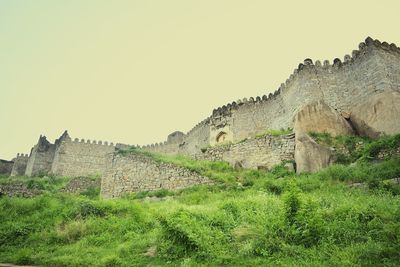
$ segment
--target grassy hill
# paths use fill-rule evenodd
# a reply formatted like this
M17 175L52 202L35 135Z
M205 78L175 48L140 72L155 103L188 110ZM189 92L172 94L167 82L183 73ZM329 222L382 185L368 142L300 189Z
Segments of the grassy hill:
M337 147L339 164L334 165L318 173L297 175L288 171L281 164L269 172L249 170L235 170L223 162L196 161L183 157L152 156L156 159L187 167L217 181L216 185L195 187L178 191L162 191L134 193L116 200L100 200L98 194L98 188L91 188L78 194L63 193L60 189L71 180L67 177L34 177L0 178L0 184L5 185L24 183L28 189L38 190L42 193L32 198L0 197L0 262L49 266L399 266L400 259L400 186L389 179L400 177L400 159L397 153L400 143L400 136L385 137L375 141L350 137L333 138L329 136L313 134L318 141ZM362 183L357 186L350 186L354 183Z

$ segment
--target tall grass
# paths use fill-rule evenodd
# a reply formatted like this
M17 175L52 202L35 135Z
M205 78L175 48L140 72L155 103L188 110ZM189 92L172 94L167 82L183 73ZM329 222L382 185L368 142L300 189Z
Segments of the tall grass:
M177 191L143 192L112 200L102 200L90 194L68 194L57 191L69 178L40 178L37 183L41 184L44 194L29 199L0 197L0 259L4 262L45 266L375 266L398 266L400 262L400 201L398 185L386 185L385 180L400 176L400 158L392 157L378 164L363 160L352 165L334 165L318 173L295 175L284 168L283 164L268 172L252 170L235 170L223 162L199 162L183 157L152 156L157 160L184 166L218 181L215 185L199 186ZM347 185L354 182L364 182L369 186L356 188ZM147 196L158 197L156 202L146 201ZM29 178L12 178L29 183Z

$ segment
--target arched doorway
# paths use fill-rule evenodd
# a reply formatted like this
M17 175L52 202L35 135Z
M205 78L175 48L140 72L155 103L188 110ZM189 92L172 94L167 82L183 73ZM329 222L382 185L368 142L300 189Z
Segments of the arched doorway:
M220 143L224 142L227 136L227 133L222 131L223 132L218 133L217 137L216 138L216 142L219 143Z

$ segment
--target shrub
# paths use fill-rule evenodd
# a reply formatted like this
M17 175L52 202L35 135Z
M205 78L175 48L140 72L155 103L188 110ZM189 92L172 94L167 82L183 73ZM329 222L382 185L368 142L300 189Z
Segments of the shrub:
M226 217L221 217L221 214L216 214L213 216L209 216L205 214L198 214L182 209L166 217L161 217L160 222L162 229L162 233L159 242L159 254L163 257L171 260L194 256L200 260L215 258L220 253L223 246L229 240L227 235L224 232L224 230L231 229L233 225L231 220L226 220Z
M72 221L66 224L60 226L57 231L57 234L60 239L61 240L68 243L71 243L76 241L86 234L87 230L87 228L83 220L76 220L76 221Z
M400 147L400 134L396 134L398 135L390 136L385 136L378 139L366 145L363 151L363 157L367 159L369 158L373 158L377 156L379 152L386 150L390 155L395 154L396 150Z
M94 204L92 202L84 201L82 202L78 202L75 207L72 211L72 216L75 218L79 218L84 219L90 216L101 217L105 215L104 211L103 209L98 207Z
M100 187L92 186L91 186L84 191L80 193L80 194L89 198L94 199L98 198L100 194Z
M32 264L34 263L32 259L32 251L29 249L22 249L17 253L16 258L16 263L21 265L25 265Z
M286 222L290 225L294 224L296 220L296 216L300 207L301 202L300 201L299 195L299 191L297 187L293 181L289 186L289 189L287 193L284 197L285 218Z
M280 195L283 191L284 190L283 185L277 183L277 182L270 180L266 180L264 184L265 184L265 188L270 192L277 195Z
M110 255L112 256L108 256L103 259L103 266L108 267L116 267L121 266L123 265L121 260L115 255Z

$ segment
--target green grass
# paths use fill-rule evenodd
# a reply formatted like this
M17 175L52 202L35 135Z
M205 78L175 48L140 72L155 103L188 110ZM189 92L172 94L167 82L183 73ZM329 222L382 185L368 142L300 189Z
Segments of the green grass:
M185 157L150 155L159 161L185 166L199 173L210 176L218 182L211 186L199 186L177 191L164 190L131 194L120 199L102 200L97 197L98 191L85 194L66 194L58 191L67 182L68 178L47 177L37 178L45 194L29 199L0 197L0 258L2 262L48 266L398 266L400 262L400 188L385 181L400 176L400 158L392 156L377 164L362 159L351 165L334 165L318 173L297 175L286 170L282 163L269 172L252 170L235 170L223 162L196 161ZM347 185L354 182L365 182L368 186L360 188L352 188ZM28 183L30 179L22 177L12 179ZM157 197L159 201L146 201L147 197ZM8 178L2 177L0 183L10 182Z
M286 129L282 128L278 130L276 129L268 129L262 133L261 133L255 136L258 138L263 137L269 135L274 136L278 136L287 135L293 133L293 129L292 128L288 128Z
M26 185L28 189L34 189L42 191L45 191L49 193L54 193L59 191L67 182L71 180L71 178L67 177L46 176L34 177L25 177L27 176L16 177L0 176L0 185L11 184L21 184L21 183Z
M395 135L391 136L383 136L376 140L371 139L366 137L354 136L338 136L334 137L327 133L321 133L309 132L310 136L320 144L337 148L337 153L338 163L346 164L357 161L367 161L376 158L381 151L385 151L389 158L390 157L396 154L400 147L400 134Z

